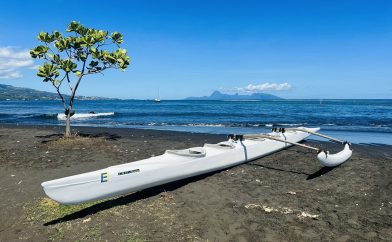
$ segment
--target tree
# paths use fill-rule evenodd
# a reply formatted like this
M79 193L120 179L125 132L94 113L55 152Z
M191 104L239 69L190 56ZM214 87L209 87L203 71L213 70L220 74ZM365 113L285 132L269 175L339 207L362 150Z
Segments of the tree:
M69 34L65 36L56 30L51 33L45 32L40 32L37 38L42 43L29 51L32 58L44 60L43 64L39 66L37 75L42 78L44 82L51 83L56 90L63 104L66 117L66 126L65 137L71 137L71 132L70 119L74 112L73 108L76 92L82 79L86 76L94 74L102 74L107 69L119 69L123 71L127 68L130 63L130 59L125 49L120 48L120 45L123 41L122 33L114 32L110 34L106 31L91 28L87 28L78 22L72 21L66 30ZM70 93L68 99L62 92L61 87L63 83L67 83Z

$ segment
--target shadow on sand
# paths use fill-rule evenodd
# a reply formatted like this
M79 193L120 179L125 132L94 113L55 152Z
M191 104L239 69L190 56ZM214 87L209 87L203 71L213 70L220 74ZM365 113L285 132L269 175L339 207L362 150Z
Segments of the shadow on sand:
M58 224L64 222L70 221L88 216L117 206L125 205L131 203L157 195L165 191L172 191L193 182L199 181L216 173L218 173L221 171L218 171L189 178L146 189L141 191L137 192L124 196L113 199L107 200L102 202L83 209L74 213L65 216L48 222L43 225L48 226Z
M337 167L339 167L337 166L335 167L322 167L321 169L314 173L309 175L308 176L306 180L311 180L321 176L331 171Z
M115 134L111 134L107 132L91 134L89 133L85 133L79 132L76 137L80 137L93 138L102 138L106 140L110 140L115 141L122 137L120 136ZM40 142L42 143L47 143L51 141L54 141L65 137L63 133L53 133L55 134L43 135L39 135L35 136L36 138L45 139Z
M256 166L276 171L284 172L301 175L305 175L307 176L306 180L311 180L321 176L331 171L337 167L323 167L317 171L311 174L299 171L283 169L274 167L266 166L261 164L257 164L249 163L248 165Z
M121 138L121 136L116 134L111 134L107 132L102 132L104 133L92 133L94 134L88 133L77 133L78 136L92 138L104 138L106 140L113 140L113 141L117 140Z
M309 175L309 174L302 172L299 171L289 170L273 167L260 164L259 164L250 163L246 165L256 166L267 169L277 171L290 173L302 175Z

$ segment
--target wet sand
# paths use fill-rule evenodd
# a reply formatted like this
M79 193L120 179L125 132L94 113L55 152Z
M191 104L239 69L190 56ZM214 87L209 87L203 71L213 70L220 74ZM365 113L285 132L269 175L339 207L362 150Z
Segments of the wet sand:
M166 150L186 148L224 140L225 136L164 131L78 127L79 138L72 141L61 140L63 127L51 126L30 126L0 125L0 218L0 241L28 240L33 241L59 240L160 241L349 241L391 241L392 234L392 147L385 145L354 145L354 155L349 161L334 169L323 168L316 160L315 154L296 147L226 170L160 186L125 196L76 206L62 206L45 197L40 184L44 181L142 159L161 154ZM329 143L306 141L306 143L324 147L332 145L332 150L337 151L338 147Z

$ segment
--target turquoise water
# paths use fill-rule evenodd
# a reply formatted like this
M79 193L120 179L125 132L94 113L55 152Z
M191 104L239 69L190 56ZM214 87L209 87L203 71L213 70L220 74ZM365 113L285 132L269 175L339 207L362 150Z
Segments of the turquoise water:
M377 143L392 144L392 100L285 100L263 101L185 101L181 100L163 101L157 104L152 101L124 100L96 101L84 101L78 100L75 105L76 115L80 117L73 120L73 125L99 126L106 127L124 127L182 131L225 134L230 133L251 133L266 132L272 127L287 127L298 126L321 127L323 132L357 143ZM61 102L55 101L0 101L0 123L47 125L63 125L64 121L58 118L57 114L63 112ZM88 114L92 111L96 114Z

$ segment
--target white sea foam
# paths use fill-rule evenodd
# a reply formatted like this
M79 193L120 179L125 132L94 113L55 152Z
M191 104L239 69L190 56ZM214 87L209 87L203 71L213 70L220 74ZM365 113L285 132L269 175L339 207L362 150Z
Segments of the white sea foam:
M225 125L223 124L217 124L199 123L182 124L170 123L164 123L166 122L159 123L151 122L146 124L142 124L141 125L152 126L171 126L176 127L174 126L191 127L225 127ZM140 124L129 124L132 125L140 125Z
M183 126L187 126L202 127L225 127L225 125L223 124L210 124L202 123L198 123L196 124L191 124L181 125Z
M295 123L291 124L287 123L277 123L277 125L284 126L300 126L305 124L307 123Z
M108 112L106 113L77 113L72 116L71 115L71 119L87 119L96 117L105 116L110 116L116 114L113 112ZM60 113L57 115L57 119L60 120L64 120L66 119L66 115L62 113Z

